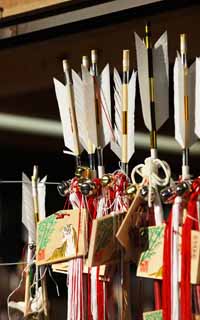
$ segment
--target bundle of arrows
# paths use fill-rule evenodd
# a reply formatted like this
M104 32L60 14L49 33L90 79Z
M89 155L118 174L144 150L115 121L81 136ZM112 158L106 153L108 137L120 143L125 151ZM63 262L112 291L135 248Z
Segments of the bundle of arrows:
M39 180L36 166L31 181L23 173L23 203L22 221L26 228L28 236L27 263L24 273L24 302L13 302L10 296L8 306L9 316L12 320L13 309L21 310L21 319L51 319L51 302L48 298L46 282L46 270L50 266L54 272L60 272L67 276L66 298L67 302L67 320L151 320L185 320L200 319L200 178L192 178L189 166L189 150L200 135L200 61L198 57L189 68L187 61L187 46L185 33L180 35L180 49L175 60L173 73L174 77L174 108L175 138L182 150L182 169L177 181L172 180L169 164L158 157L157 132L169 118L169 72L167 31L163 34L153 46L149 22L145 27L144 40L135 33L135 42L138 73L130 70L130 50L122 50L122 72L111 70L108 63L102 72L98 73L98 55L96 50L91 50L91 60L86 56L82 57L81 73L70 68L69 61L63 59L64 84L54 78L55 91L62 124L65 148L64 153L75 157L76 167L74 177L63 181L57 186L59 196L64 198L64 208L45 217L45 179ZM136 84L137 76L144 123L150 134L150 156L141 163L130 169L130 161L135 151L135 110ZM108 144L119 160L118 169L111 173L107 172L104 163L104 149ZM88 158L82 156L82 152L87 153Z

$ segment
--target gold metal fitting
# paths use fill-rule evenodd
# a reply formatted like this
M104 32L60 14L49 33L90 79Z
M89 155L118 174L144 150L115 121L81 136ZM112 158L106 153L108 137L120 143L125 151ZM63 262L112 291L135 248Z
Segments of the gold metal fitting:
M82 56L82 64L85 68L89 69L89 61L88 56Z
M62 61L63 65L63 70L65 73L68 69L69 71L69 65L68 60L65 59Z
M94 49L92 50L91 51L91 60L93 64L97 63L97 51L98 50Z
M187 41L186 34L184 33L182 34L180 34L180 50L181 54L185 54L187 51Z
M123 71L128 71L129 69L129 63L130 57L129 59L130 54L130 50L123 50Z
M147 49L151 48L151 25L149 21L145 26L145 44Z

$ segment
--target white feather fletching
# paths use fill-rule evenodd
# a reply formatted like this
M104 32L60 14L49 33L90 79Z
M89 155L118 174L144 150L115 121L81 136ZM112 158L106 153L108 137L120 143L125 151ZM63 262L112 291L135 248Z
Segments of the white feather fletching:
M82 77L83 81L84 99L86 113L87 123L86 125L88 130L88 138L97 148L98 144L97 129L95 104L95 100L94 81L93 77L90 73L83 65L82 68Z
M139 86L141 101L142 106L142 110L144 122L149 131L151 131L152 127L151 121L150 104L150 90L149 86L148 67L148 58L147 49L144 43L137 34L136 32L135 34L136 54L137 58L138 74Z
M174 109L175 125L175 138L182 148L189 148L196 140L194 132L194 115L195 93L195 63L190 67L188 77L188 86L187 84L188 89L189 111L189 125L187 128L185 124L184 95L184 67L182 63L181 58L179 54L177 54L174 67L174 105L175 111Z
M27 230L28 234L29 242L35 242L36 238L36 227L34 213L33 201L32 194L32 187L31 182L27 176L23 173L22 174L22 182L23 180L22 187L22 222Z
M158 40L154 46L153 51L153 65L154 83L155 105L156 128L157 130L165 123L169 116L169 73L168 50L168 45L167 32L164 32Z
M121 161L122 153L122 82L120 78L119 74L116 68L114 68L114 72L113 76L114 82L114 103L115 114L114 131L114 135L115 141L111 140L111 149L118 157Z
M174 71L174 112L175 132L175 138L182 148L185 148L185 139L184 110L184 69L182 64L180 55L178 54L175 60Z
M67 104L67 93L66 86L61 83L61 82L54 78L54 82L56 95L59 108L60 116L62 125L64 141L66 147L74 153L75 152L75 148L74 144L73 135L72 126L70 118L70 113L69 108Z
M99 132L99 137L100 141L99 142L102 148L103 147L104 147L110 142L112 133L111 112L111 103L110 82L110 71L109 64L107 64L104 68L99 79L100 94L101 100L101 118L100 122L101 126Z
M168 51L167 32L165 32L159 39L152 50L153 60L154 85L155 103L155 111L156 129L158 130L164 123L168 119L169 115L169 93L168 89L169 85L169 72ZM152 127L151 120L150 97L149 79L148 70L148 51L144 43L135 32L136 54L137 56L138 74L140 93L141 99L143 116L146 127L151 131Z
M44 178L39 181L41 182L38 182L38 199L39 215L39 221L43 220L44 218L45 220L46 214L45 204L46 196L46 185L45 183L47 179L47 176L44 177Z
M88 136L87 121L88 113L86 112L86 108L84 98L84 87L82 79L79 76L72 68L72 76L74 92L74 96L75 108L77 122L79 137L82 145L87 152L89 151L88 148Z
M115 111L115 118L114 131L115 141L111 141L111 149L119 158L121 161L122 151L122 82L119 75L118 71L114 68L114 89ZM134 153L135 149L135 139L134 135L135 131L134 119L135 107L136 80L136 72L133 71L132 75L128 84L128 111L127 122L128 120L127 127L128 131L127 133L128 145L127 149L128 155L128 162Z
M128 127L127 125L128 133L128 163L135 151L135 104L136 84L136 77L137 73L133 71L133 72L128 85Z
M200 93L199 95L200 91L200 57L196 58L196 74L195 91L195 132L198 137L200 137Z
M186 144L188 144L190 146L196 142L197 140L197 138L195 134L195 107L196 103L195 99L196 93L195 87L196 77L196 61L190 66L188 74L188 89L189 103L188 101L189 109L189 134L186 134Z

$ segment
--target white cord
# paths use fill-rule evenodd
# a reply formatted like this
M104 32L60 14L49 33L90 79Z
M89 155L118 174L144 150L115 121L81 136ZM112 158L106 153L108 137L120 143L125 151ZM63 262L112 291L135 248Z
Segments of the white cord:
M133 184L137 184L136 179L136 174L140 176L142 178L141 185L145 184L145 182L148 183L149 187L148 196L148 206L151 207L152 205L151 197L152 195L152 189L153 187L156 191L157 190L157 186L163 187L167 185L169 182L171 174L171 171L169 166L166 161L162 161L159 159L154 159L151 157L149 157L145 159L145 163L137 165L132 171L131 173L131 177ZM161 169L162 169L164 173L164 177L160 177L158 173L160 168ZM158 196L157 191L155 195L158 199Z
M26 273L29 267L28 263L25 268L23 270L21 274L21 276L18 286L8 295L7 299L7 303L8 319L11 320L13 320L10 317L9 305L10 299L17 290L19 290L22 284L24 277L24 273Z
M145 160L145 164L140 164L135 167L132 171L131 173L131 177L133 184L137 184L136 183L135 175L137 174L142 177L141 185L142 184L147 180L147 181L151 180L152 185L155 186L166 186L168 183L171 175L171 171L169 165L164 161L159 160L161 159L153 159L150 157ZM161 168L165 174L164 178L163 178L158 175L158 171Z
M58 284L54 278L52 274L51 268L49 266L48 268L48 272L50 277L54 284L56 288L57 296L60 297L60 293Z

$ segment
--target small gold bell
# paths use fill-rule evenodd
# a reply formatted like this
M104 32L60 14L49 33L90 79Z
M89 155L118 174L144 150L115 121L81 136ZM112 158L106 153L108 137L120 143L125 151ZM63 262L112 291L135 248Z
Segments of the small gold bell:
M108 174L104 174L101 179L101 182L103 186L107 186L112 180L112 176Z
M132 198L134 197L137 191L137 188L135 184L129 184L126 190L126 194Z
M75 176L78 178L82 177L83 173L85 169L83 168L84 167L78 166L75 171Z
M82 175L83 177L89 179L87 178L91 178L91 172L90 168L86 167L83 167L84 169L82 173Z

